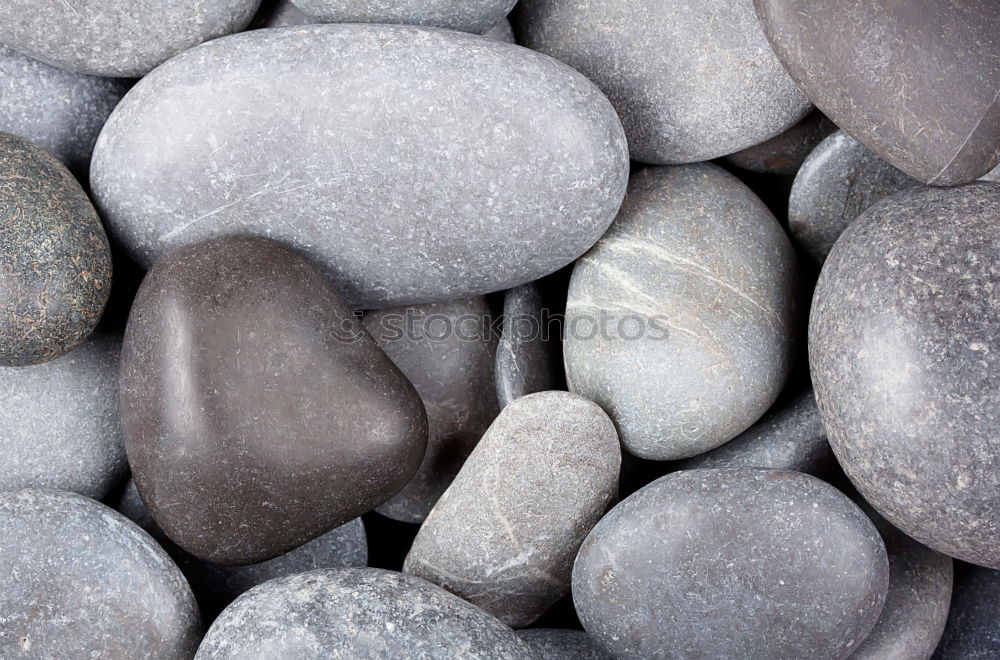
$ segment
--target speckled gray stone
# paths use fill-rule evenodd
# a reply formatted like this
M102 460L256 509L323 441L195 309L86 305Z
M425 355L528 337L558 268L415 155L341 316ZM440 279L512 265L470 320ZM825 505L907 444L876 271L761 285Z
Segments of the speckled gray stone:
M532 647L540 660L613 660L612 656L603 651L586 632L578 630L550 629L528 629L517 631L518 636Z
M186 660L194 655L201 633L201 620L193 595L179 570L149 536L117 512L88 498L59 491L29 489L0 493L0 623L0 656L6 659L76 660L82 658L156 658L166 660Z
M572 562L580 543L616 497L621 458L617 435L607 415L595 404L568 392L542 392L516 399L501 412L418 532L404 565L404 571L435 583L477 605L514 627L527 626L539 618L552 604L569 592Z
M841 659L848 657L876 623L888 590L889 568L884 544L869 519L846 496L822 481L802 473L759 469L713 469L675 472L650 484L620 503L595 527L581 548L573 570L573 599L584 628L617 659L727 658L737 650L740 658L797 659L808 658Z
M0 475L0 490L34 487L56 488L100 499L125 478L127 467L118 414L118 370L121 341L119 336L98 332L69 354L43 364L25 367L0 367Z
M165 258L144 279L131 310L122 354L121 411L126 450L138 490L157 523L172 540L197 557L218 563L244 564L261 562L288 551L376 507L408 484L423 458L427 435L425 412L415 389L377 346L319 270L303 256L275 242L251 237L228 237L181 248Z
M919 185L917 181L880 158L842 131L838 131L825 139L808 157L797 174L790 193L788 216L790 235L800 251L816 265L822 264L839 235L867 208L884 197L903 189Z
M415 387L427 410L428 428L427 450L420 468L404 489L376 509L381 514L402 522L421 523L450 483L499 411L494 385L494 357L497 339L490 324L490 309L483 297L477 297L450 303L436 303L406 308L392 308L364 315L364 325L377 343Z
M497 41L504 42L512 44L516 44L516 38L511 23L507 18L503 18L492 28L483 34L484 37Z
M372 23L417 25L452 29L481 35L505 17L517 0L292 0L303 11L323 23Z
M5 18L0 24L0 42L37 59L74 72L104 76L139 77L174 55L208 40L241 30L249 24L261 0L172 0L168 2L153 0L89 0L84 4L73 2L47 3L43 10L35 0L0 0L0 14Z
M868 502L901 531L936 550L973 563L1000 568L1000 448L997 444L1000 403L1000 242L996 219L1000 214L1000 184L977 183L955 189L911 188L871 206L841 237L825 263L814 296L809 329L809 360L819 408L832 447L843 469Z
M312 24L316 22L313 18L307 15L299 9L289 0L264 0L251 24L250 29L293 26Z
M184 53L142 80L116 109L97 142L91 179L97 201L111 229L139 262L149 265L172 246L232 233L266 235L302 250L337 280L350 305L362 309L452 300L511 287L555 271L580 255L602 235L619 207L628 177L627 149L620 122L602 93L582 76L550 58L523 48L457 32L405 26L319 25L290 30L259 30L221 39ZM179 140L161 126L191 126L191 139Z
M599 0L520 0L512 18L522 44L565 61L595 82L609 96L625 126L632 158L646 163L663 164L697 162L736 152L782 133L807 115L812 106L791 80L768 45L755 16L751 0L682 1L640 0L610 3Z
M832 121L885 160L921 182L937 185L956 185L973 181L997 165L1000 154L1000 38L1000 17L995 0L908 0L904 2L871 2L867 0L753 0L764 30L776 53L801 88Z
M295 658L299 660L325 660L331 658L405 658L415 660L475 659L490 660L532 660L533 653L513 632L493 617L430 583L407 575L376 569L336 569L312 571L274 580L254 588L231 605L212 626L198 651L197 660L271 660L275 658Z
M819 143L838 128L827 117L817 110L812 112L797 124L775 137L753 146L725 157L725 161L742 169L754 172L787 176L794 176L806 158Z
M22 366L41 363L62 355L79 344L93 331L101 317L111 289L112 265L108 240L100 221L86 194L71 173L51 155L24 139L0 131L0 297L0 366Z
M676 167L647 168L633 175L627 199L617 220L598 244L575 264L569 290L564 338L564 358L569 389L601 404L615 422L625 447L638 457L661 460L686 458L713 449L743 432L773 405L789 373L796 331L796 257L787 236L763 203L743 183L713 164L700 164Z
M559 336L547 336L552 329L545 327L546 320L543 314L545 300L537 282L531 282L507 291L504 298L503 317L500 342L496 352L495 384L500 405L505 406L515 399L532 393L556 389L560 379L558 374L561 364L558 353L561 347Z
M946 629L934 656L934 660L994 660L1000 656L1000 571L967 565L958 565L955 571L954 593Z

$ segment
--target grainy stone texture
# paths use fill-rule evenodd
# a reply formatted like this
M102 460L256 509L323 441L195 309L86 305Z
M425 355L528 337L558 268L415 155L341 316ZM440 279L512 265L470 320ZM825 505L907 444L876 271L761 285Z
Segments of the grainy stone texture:
M504 298L503 317L500 342L496 352L495 382L497 395L501 406L505 406L515 399L532 393L556 389L559 385L561 364L559 359L560 337L550 337L547 333L552 329L545 327L546 319L543 314L546 303L538 282L531 282L507 291Z
M420 468L403 490L377 508L378 512L392 519L421 524L450 483L499 411L494 385L494 357L498 341L490 325L490 309L483 297L477 297L450 303L435 303L405 308L392 308L364 315L364 324L377 343L415 387L427 411L428 429L427 450Z
M512 44L516 44L516 38L511 23L507 18L503 18L492 28L483 34L484 37L497 41L504 42Z
M166 3L155 0L88 0L84 3L72 2L47 3L43 10L35 0L0 0L0 14L5 18L0 24L0 42L37 59L74 72L106 76L139 77L173 56L203 42L243 29L252 20L261 0L172 0Z
M404 24L453 29L482 35L504 18L514 5L517 0L293 0L294 4L307 14L316 18L317 22L332 23L365 23Z
M65 353L83 341L95 328L105 307L111 287L112 265L108 240L100 221L86 194L71 173L53 157L30 142L6 133L0 133L0 366L21 366L45 362Z
M358 310L457 299L515 286L554 271L578 257L600 237L618 210L628 178L627 148L619 120L600 91L579 74L552 59L529 50L457 32L405 26L319 25L290 30L254 30L187 51L142 80L116 109L96 144L91 184L108 225L138 261L148 266L170 247L224 234L245 233L269 236L300 249L336 279L349 303ZM190 140L179 140L161 126L190 126Z
M956 185L973 181L997 165L1000 154L1000 15L993 0L912 0L905 2L870 2L866 0L753 0L766 35L792 77L819 108L841 128L891 164L924 183L936 185Z
M260 562L288 551L376 507L407 485L423 458L427 435L425 411L414 388L370 337L319 270L298 253L270 240L229 236L180 249L161 261L143 280L128 321L122 359L122 419L126 447L136 485L155 520L171 539L193 555L218 563L244 564Z
M619 504L595 527L582 546L573 571L573 598L583 627L616 658L725 658L738 649L739 657L776 659L847 658L876 623L888 589L889 567L883 542L869 519L848 498L828 484L802 473L759 469L712 469L675 472L650 484Z
M580 543L616 497L621 458L617 435L607 415L595 404L568 392L543 392L516 399L501 412L418 532L404 565L404 571L435 583L473 603L515 627L527 626L539 618L552 604L569 592L572 562Z
M613 660L586 632L578 630L548 629L529 629L517 631L518 636L534 650L540 660Z
M790 234L797 247L816 265L821 265L841 233L863 212L874 203L900 190L919 185L917 181L880 158L842 131L838 131L828 137L809 155L795 179L790 193L788 215Z
M777 136L753 146L725 157L726 162L752 172L789 176L794 176L806 158L821 141L838 128L819 111L813 111L800 122Z
M80 658L155 658L165 660L186 660L194 655L202 630L197 606L185 579L164 551L144 532L115 511L93 500L61 491L27 489L0 493L0 622L0 656L6 659L76 660Z
M955 571L954 593L946 629L934 656L934 660L994 660L1000 656L1000 582L1000 571L967 565L958 565Z
M0 490L34 487L52 488L75 492L98 500L126 477L127 465L119 423L118 402L118 371L121 340L119 336L98 332L70 353L44 364L25 367L0 367L0 474Z
M325 660L329 658L406 658L414 660L474 659L491 660L530 660L534 657L528 646L498 620L466 602L419 578L377 569L334 569L312 571L270 581L244 594L215 621L198 651L197 660L270 660L274 658L295 658L299 660Z
M312 24L316 22L313 18L307 15L299 9L289 0L264 0L250 25L250 29L293 26Z
M769 47L754 14L751 0L682 1L642 0L609 3L599 0L521 0L512 16L521 44L558 58L583 73L605 91L623 120L633 160L657 164L698 162L739 151L780 134L800 121L813 107L789 77Z
M978 183L950 190L919 187L898 193L869 208L842 236L827 259L815 291L809 329L809 360L819 408L832 447L844 471L869 503L903 532L937 551L974 563L1000 568L1000 337L996 330L1000 325L1000 236L996 229L1000 210L1000 184Z
M786 234L761 201L741 182L714 164L643 169L633 176L623 210L604 238L575 265L568 295L564 352L569 389L601 404L615 422L625 448L643 458L661 460L685 458L713 449L744 431L773 405L788 375L796 337L796 257Z

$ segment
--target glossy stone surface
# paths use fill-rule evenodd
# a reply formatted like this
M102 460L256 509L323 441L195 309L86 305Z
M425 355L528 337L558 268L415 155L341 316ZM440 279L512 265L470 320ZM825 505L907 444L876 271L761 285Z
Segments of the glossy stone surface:
M524 641L530 645L540 660L612 660L612 656L603 651L586 632L578 630L548 629L528 629L517 631L517 635Z
M504 298L503 317L500 342L496 352L495 382L497 395L501 406L505 406L515 399L531 393L557 389L559 385L561 364L559 356L560 337L548 334L557 331L547 326L547 316L542 312L546 307L546 302L538 282L531 282L507 291Z
M364 325L377 343L415 387L427 411L428 431L427 451L418 471L403 490L377 508L378 512L392 519L421 524L450 483L499 411L493 377L497 339L490 326L490 309L483 297L451 302L382 310L364 315Z
M869 2L865 0L753 0L767 38L792 77L822 112L848 133L888 162L923 183L946 186L972 182L993 168L1000 159L1000 104L996 93L1000 88L1000 15L993 0L912 0L905 2Z
M522 44L562 60L594 81L614 104L625 126L632 158L647 163L662 164L698 162L739 151L780 134L800 121L812 108L771 51L757 21L750 0L686 1L639 0L611 3L595 0L521 0L512 16Z
M537 620L552 604L569 592L572 563L580 543L616 497L621 458L617 435L607 415L596 404L566 392L543 392L516 399L500 413L419 531L404 564L404 571L435 583L473 603L515 627L523 627Z
M0 12L6 18L0 25L0 42L37 59L74 72L105 76L140 77L169 58L200 43L243 29L249 23L260 4L260 0L173 0L166 2L151 0L88 0L85 5L70 2L48 3L42 11L34 0L1 0Z
M583 627L616 658L692 657L723 658L738 648L741 658L846 658L876 623L888 589L889 567L883 543L871 521L845 496L824 482L801 473L758 469L713 469L676 472L658 480L621 502L595 527L582 546L573 571L573 598Z
M806 118L777 136L753 146L725 157L725 161L742 169L754 172L787 176L794 176L806 158L821 141L838 128L819 111L813 111Z
M900 190L918 185L918 182L880 158L842 131L838 131L825 139L808 157L796 177L791 190L788 213L789 231L797 247L816 265L821 265L841 233L863 212L871 205Z
M93 500L61 491L27 489L0 493L0 622L0 656L7 658L47 658L65 660L90 657L132 658L139 649L147 657L168 660L185 660L193 656L203 630L194 597L179 570L149 536L121 515Z
M216 563L253 564L288 551L385 502L410 480L423 458L427 434L425 412L416 391L373 341L321 272L301 255L271 240L232 236L205 242L173 252L146 275L130 314L122 357L122 420L127 452L138 489L155 520L170 538L191 554Z
M512 287L559 269L587 250L603 233L619 207L627 181L627 150L620 122L602 93L582 76L550 58L521 48L457 32L405 26L317 25L291 30L256 30L220 40L186 52L141 81L114 112L97 143L91 180L104 219L137 260L148 266L170 247L230 233L265 235L300 249L335 278L350 305L364 309L457 299ZM191 125L191 140L178 140L161 126Z
M796 257L787 236L763 203L742 182L715 165L701 164L677 167L647 168L633 175L623 210L604 238L575 265L568 294L564 354L568 387L609 410L627 450L642 458L661 460L686 458L716 448L746 430L774 403L789 373L796 337Z
M112 266L109 244L100 221L86 194L68 170L53 157L30 142L6 133L0 133L0 247L0 366L21 366L45 362L65 353L79 344L94 330L103 312L111 288Z
M912 188L874 205L850 226L835 246L825 264L814 295L809 331L809 360L819 408L833 450L847 475L869 503L903 532L939 552L982 565L1000 568L1000 452L996 440L1000 409L1000 297L1000 238L995 221L1000 213L1000 184L979 183L953 189Z
M312 571L267 582L242 596L215 621L199 649L196 660L260 658L295 658L299 660L325 660L332 657L355 658L410 658L414 660L464 659L519 660L532 657L530 649L499 621L466 602L429 583L414 577L377 569L334 569Z
M954 595L946 628L933 660L992 660L1000 655L1000 587L1000 571L960 564L955 571Z
M292 0L300 9L320 22L329 23L366 23L418 25L452 29L482 35L506 16L517 0L391 0Z

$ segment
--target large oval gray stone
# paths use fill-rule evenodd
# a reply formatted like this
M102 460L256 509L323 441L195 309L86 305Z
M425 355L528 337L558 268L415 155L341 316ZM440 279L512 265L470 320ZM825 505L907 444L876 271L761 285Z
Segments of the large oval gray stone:
M868 502L901 531L936 550L973 563L1000 568L1000 448L997 443L1000 403L1000 249L997 219L1000 214L1000 184L978 183L953 189L911 188L870 207L840 238L826 262L815 291L809 329L810 365L819 408L832 448L848 476Z
M500 340L496 353L495 379L497 395L501 406L505 406L515 399L536 392L559 389L562 366L559 354L561 347L560 339L548 322L552 319L546 306L545 298L538 282L531 282L510 290L504 295L503 317Z
M787 176L794 176L806 158L823 139L836 130L836 126L817 109L811 113L804 119L784 132L766 141L725 157L725 161L742 169L754 172Z
M621 458L615 429L605 413L595 404L568 392L543 392L516 399L501 412L422 526L405 561L404 571L435 583L477 605L514 627L530 625L561 597L569 593L572 562L580 543L616 497Z
M992 660L1000 656L1000 625L1000 571L965 565L961 565L956 568L953 600L945 632L934 656L934 660Z
M613 660L585 631L577 630L553 629L528 629L517 631L518 636L535 650L539 660Z
M351 306L362 309L457 299L510 287L555 271L585 252L607 228L622 200L628 172L627 149L619 120L601 92L578 73L545 56L518 47L456 32L404 26L318 25L289 30L258 30L222 39L187 52L142 80L119 105L99 138L93 162L92 186L107 224L138 261L148 266L170 247L224 234L257 234L280 240L300 249L335 278ZM161 126L190 126L190 139L181 140Z
M676 472L650 484L620 503L595 527L582 546L573 571L573 598L583 627L617 659L731 657L737 648L740 657L778 659L847 658L877 622L889 584L889 567L884 544L869 519L845 496L824 482L801 473L760 469L708 469Z
M329 23L371 23L419 25L452 29L482 35L505 17L517 0L292 0L300 9L320 22Z
M567 304L564 356L569 389L599 403L613 417L626 449L643 458L661 460L685 458L713 449L743 432L773 405L789 372L796 335L796 259L789 240L764 204L742 182L715 165L698 165L644 169L633 176L623 210L604 238L574 266Z
M116 511L90 499L61 491L26 489L0 493L0 622L0 656L7 658L41 658L64 660L79 658L123 658L146 657L167 660L187 660L193 656L201 635L201 620L193 595L179 570L161 548L145 533Z
M522 44L562 60L594 81L609 97L623 121L633 159L656 164L699 162L738 151L780 134L803 118L812 106L788 76L769 47L754 14L751 0L682 1L636 0L609 3L598 0L521 0L513 15Z
M197 654L197 660L294 658L298 660L326 660L330 658L406 658L414 660L530 660L534 654L511 630L490 615L434 585L414 577L377 569L333 569L312 571L267 582L246 593L222 613L209 630Z

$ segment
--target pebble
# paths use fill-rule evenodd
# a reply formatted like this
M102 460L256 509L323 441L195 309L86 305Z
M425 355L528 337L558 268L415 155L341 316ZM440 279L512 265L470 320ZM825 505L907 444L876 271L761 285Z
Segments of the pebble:
M762 202L739 180L713 164L643 169L633 176L625 204L617 220L596 246L576 263L570 284L564 338L564 356L569 389L595 401L612 415L626 450L644 459L667 460L686 458L718 447L746 430L775 402L789 373L796 337L797 263L788 237Z
M612 656L603 651L586 632L577 630L551 629L528 629L517 631L517 635L533 649L540 660L613 660Z
M517 0L465 0L458 2L451 0L338 0L292 0L302 11L323 23L371 23L416 25L451 29L482 35L504 18L514 5Z
M822 265L839 236L858 216L874 203L900 190L919 185L918 182L880 158L842 131L838 131L828 137L809 155L796 177L791 190L788 213L789 232L797 247L815 265Z
M966 561L1000 569L1000 454L995 439L1000 416L1000 268L1000 237L995 228L1000 209L1000 184L978 183L954 189L910 188L872 206L843 233L826 262L815 291L809 329L810 366L821 416L839 463L866 500L895 526L930 548Z
M933 660L992 660L1000 656L1000 636L997 631L1000 618L1000 571L966 565L956 567L953 597L947 626Z
M879 3L857 0L754 0L754 5L770 43L792 77L822 112L848 133L889 163L925 184L952 186L974 181L996 166L1000 157L1000 113L995 92L1000 88L1000 51L995 38L1000 29L1000 15L994 2L957 0Z
M837 129L835 125L816 109L797 124L777 136L763 142L727 156L722 160L742 169L754 172L784 176L794 176L807 157L822 140Z
M507 18L503 18L492 28L483 34L485 38L512 44L516 44L516 38L511 23Z
M407 26L317 25L291 30L256 30L206 44L181 55L139 82L112 115L96 146L91 181L102 214L114 234L140 263L148 266L171 247L225 234L260 234L299 248L335 278L352 308L368 309L457 299L508 288L558 270L588 249L610 225L623 197L628 173L627 148L619 120L603 95L587 79L552 59L526 49L456 32ZM190 139L179 140L163 126L191 126Z
M636 0L609 4L600 0L520 0L513 17L522 44L562 60L594 81L608 96L622 118L633 160L656 164L672 164L703 161L739 151L783 133L804 118L813 107L789 77L769 47L754 14L751 0L684 1Z
M428 441L423 461L410 483L391 499L377 508L379 513L395 520L419 524L427 517L437 500L446 489L499 411L494 385L494 357L498 341L490 324L490 309L484 297L477 297L450 303L435 303L405 308L392 308L366 314L363 323L377 343L415 387L427 411Z
M730 658L737 648L741 658L847 658L876 623L888 590L889 568L884 544L869 519L846 496L822 481L801 473L759 469L708 469L676 472L656 481L620 503L592 531L581 548L573 573L573 598L583 626L611 655L619 659L665 657L694 658Z
M560 348L559 337L548 334L558 332L547 326L546 302L538 282L531 282L507 291L504 297L503 317L500 343L496 352L495 386L501 407L505 406L515 399L532 393L558 389L562 367L558 352Z
M295 658L299 660L326 660L332 658L407 658L413 660L479 659L486 660L530 660L534 654L507 626L474 606L421 579L385 570L352 568L311 571L274 580L254 588L231 605L213 624L199 649L195 660L215 660L255 658Z
M146 657L167 660L186 660L193 656L202 632L200 616L193 595L179 570L149 536L114 510L85 497L61 491L28 489L0 493L0 623L0 656L7 658L133 658L139 651Z
M183 248L163 259L144 279L129 317L122 358L122 418L125 442L136 485L156 522L175 543L201 559L228 564L258 563L288 551L374 508L402 489L417 470L425 450L427 430L424 408L412 385L377 346L320 271L303 256L275 242L250 236L216 239Z
M569 593L572 563L580 543L616 497L621 459L617 437L610 419L596 404L566 392L544 392L525 396L509 404L493 423L419 531L404 564L404 571L428 580L469 601L514 627L525 627L538 619L558 600Z
M0 366L23 366L41 363L65 354L91 334L101 317L111 288L112 265L109 244L100 221L86 194L69 171L52 156L28 141L6 133L0 133L0 219L3 229L0 233Z

